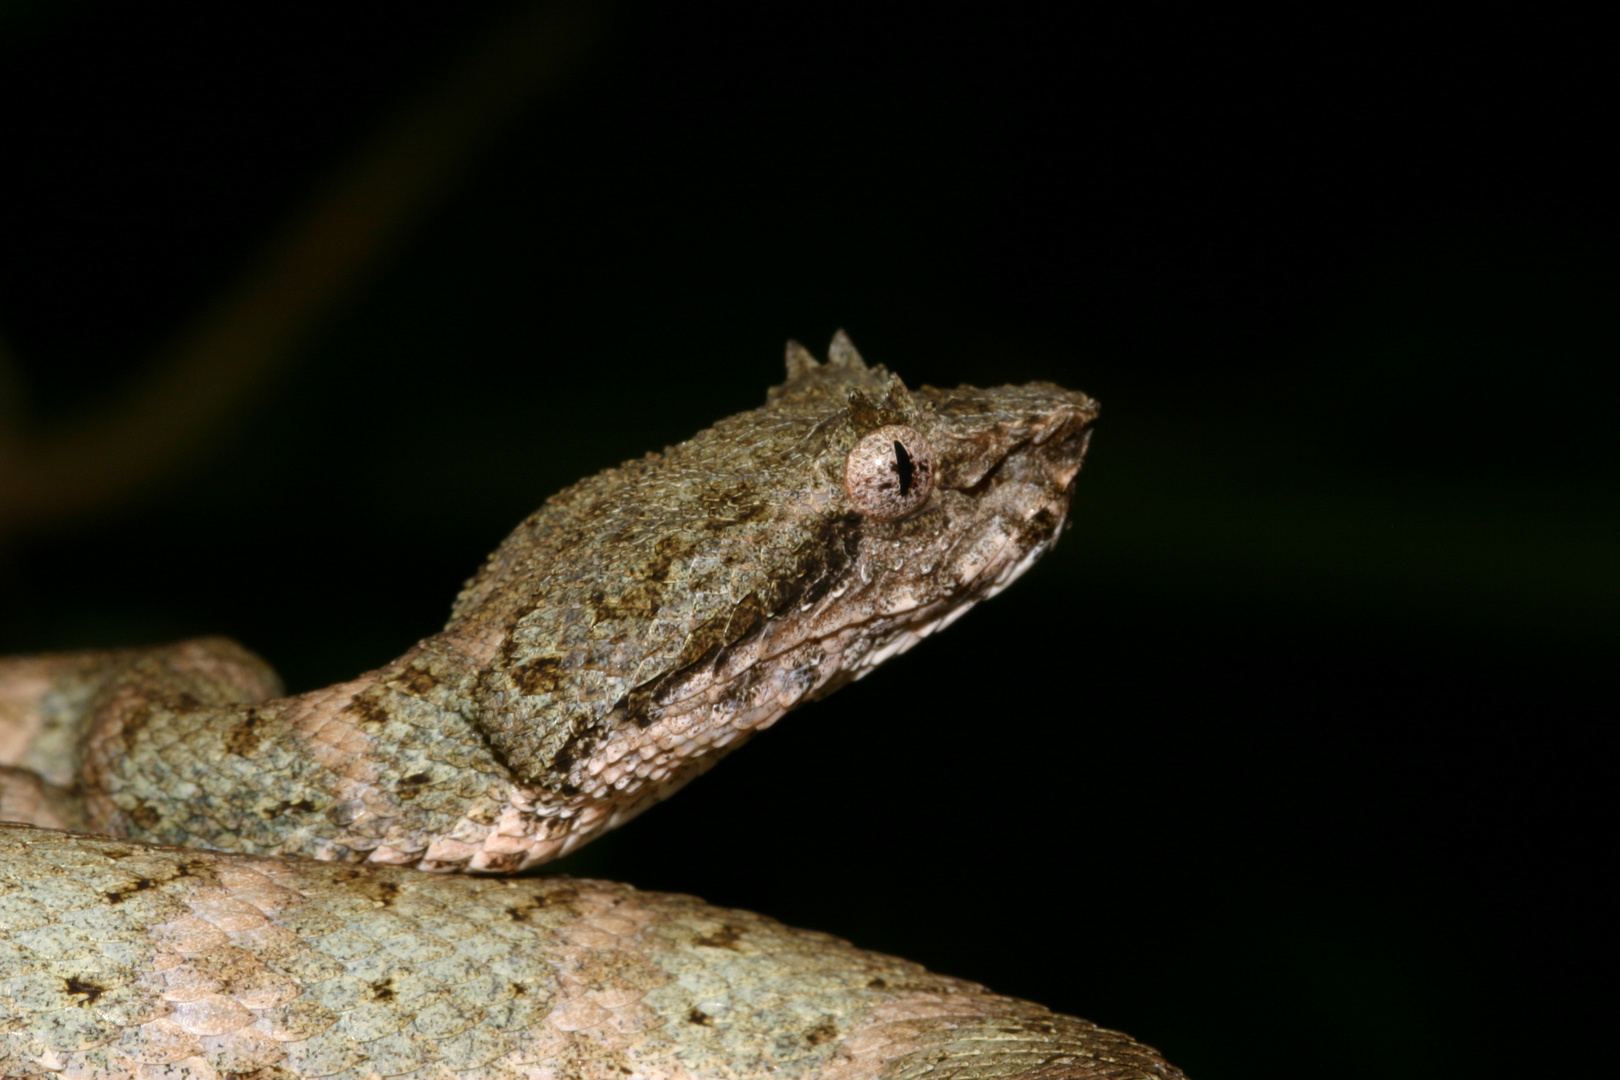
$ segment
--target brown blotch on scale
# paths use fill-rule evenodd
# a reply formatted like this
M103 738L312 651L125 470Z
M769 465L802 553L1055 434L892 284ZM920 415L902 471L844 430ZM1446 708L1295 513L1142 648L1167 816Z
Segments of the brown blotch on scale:
M391 906L401 891L399 885L393 881L362 875L355 878L357 891L384 907Z
M66 980L67 992L73 995L83 995L85 999L80 1005L89 1005L99 999L108 988L97 983L92 980L70 976Z
M482 870L495 873L508 873L521 868L524 860L524 852L511 852L486 855Z
M185 878L212 883L218 883L218 867L216 863L206 858L184 858L176 861L174 878Z
M806 605L818 601L830 591L857 556L862 533L862 519L859 514L849 513L824 523L815 530L812 543L807 550L809 554L802 557L798 573L790 581L779 584L780 594L776 597L777 611L794 604Z
M258 710L249 708L243 712L239 721L233 727L225 739L226 748L230 753L243 758L251 758L256 752L260 744L259 726L263 719Z
M262 812L262 816L267 820L273 820L290 812L307 813L312 813L316 811L316 805L310 800L306 798L295 801L284 801Z
M419 795L432 778L425 772L419 772L400 779L395 785L394 792L396 797L403 801L409 801Z
M576 761L589 756L602 739L604 732L600 724L584 723L576 726L562 746L553 757L551 763L551 771L558 774L566 774ZM638 722L638 726L647 726Z
M511 677L514 685L527 696L553 692L562 677L561 669L562 659L554 656L543 656L511 669Z
M429 671L420 667L412 666L399 676L397 683L407 691L415 695L422 695L428 693L439 685L439 680Z
M154 710L152 704L144 702L131 710L123 719L119 729L119 736L126 745L133 745L137 736L150 722Z
M547 893L536 893L523 897L516 903L505 908L509 918L516 922L529 922L531 915L544 909L556 906L566 906L578 898L577 889L558 889L555 896Z
M654 721L651 711L655 703L655 698L658 690L682 673L673 671L670 675L636 688L615 704L613 712L620 712L640 729L648 728Z
M154 887L156 883L146 877L139 877L130 885L103 893L104 898L111 904L118 904L129 897L150 888Z
M694 938L692 943L696 945L737 951L741 951L737 946L743 935L743 929L730 924L723 924L718 930L710 934Z
M373 727L381 726L390 719L388 711L379 703L367 697L355 697L346 705L342 711L354 715L360 722L360 726L369 725Z
M661 609L668 572L677 559L689 554L693 545L683 539L669 539L655 545L652 559L630 573L627 585L609 600L600 590L591 594L594 617L597 623L617 621L650 619Z
M1048 508L1042 507L1020 528L1020 538L1026 545L1031 546L1048 541L1053 537L1062 521Z
M811 1046L817 1046L835 1039L840 1035L837 1025L830 1017L805 1033L805 1041Z

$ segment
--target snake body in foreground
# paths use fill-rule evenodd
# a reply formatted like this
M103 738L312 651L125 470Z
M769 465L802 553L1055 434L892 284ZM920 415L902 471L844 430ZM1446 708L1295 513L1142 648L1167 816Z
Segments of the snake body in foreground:
M0 1076L224 1080L562 1078L1178 1078L1182 1073L1130 1037L752 914L606 882L507 875L563 854L657 802L792 708L854 680L1007 585L1058 539L1096 412L1094 401L1052 385L912 391L881 367L868 367L841 333L824 364L790 343L787 380L759 408L564 490L518 527L460 594L447 627L390 664L345 683L287 698L263 662L223 638L141 649L0 660L0 820L0 885Z

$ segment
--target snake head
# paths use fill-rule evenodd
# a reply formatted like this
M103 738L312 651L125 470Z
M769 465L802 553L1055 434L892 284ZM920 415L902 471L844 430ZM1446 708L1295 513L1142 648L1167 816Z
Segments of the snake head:
M515 531L461 596L447 634L482 642L490 657L469 699L485 740L511 769L525 807L566 807L581 836L563 841L556 853L654 803L791 709L860 677L1004 588L1053 545L1062 530L1098 406L1090 398L1046 382L994 388L911 389L881 366L868 366L840 331L824 363L790 342L787 381L769 391L764 406L726 419L680 444L594 476L559 494Z

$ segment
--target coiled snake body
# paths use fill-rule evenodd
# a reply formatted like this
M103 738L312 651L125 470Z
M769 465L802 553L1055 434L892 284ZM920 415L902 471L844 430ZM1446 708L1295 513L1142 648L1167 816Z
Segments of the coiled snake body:
M1131 1038L759 916L594 880L497 876L551 859L644 810L795 706L853 680L1004 587L1058 538L1097 407L1089 398L1051 385L911 391L880 367L868 367L840 333L825 364L790 343L787 379L761 408L729 418L681 444L575 484L521 524L460 594L447 627L385 667L324 690L283 698L273 672L235 644L215 638L155 649L48 655L0 662L0 818L0 873L0 1075L112 1078L551 1078L1180 1077L1179 1072Z

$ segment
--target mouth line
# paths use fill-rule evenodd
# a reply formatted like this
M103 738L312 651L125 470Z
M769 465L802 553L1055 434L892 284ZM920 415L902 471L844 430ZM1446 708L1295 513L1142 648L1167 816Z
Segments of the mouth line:
M981 601L997 594L1027 569L1050 545L1050 540L1028 545L1028 550L1019 551L1020 532L1006 532L990 557L966 579L958 578L949 595L934 598L905 609L873 613L845 621L820 632L788 637L769 652L762 651L747 664L722 676L723 657L708 662L709 678L729 683L745 677L750 670L782 662L789 655L808 646L824 646L855 631L889 622L896 637L945 620L947 624ZM801 610L766 620L748 636L768 637L795 617L818 621L806 611ZM656 702L666 712L678 711L681 703L705 694L707 687ZM843 591L835 588L828 598L834 603L846 593L851 581ZM725 650L734 656L736 644ZM850 573L859 581L859 574L851 567Z

